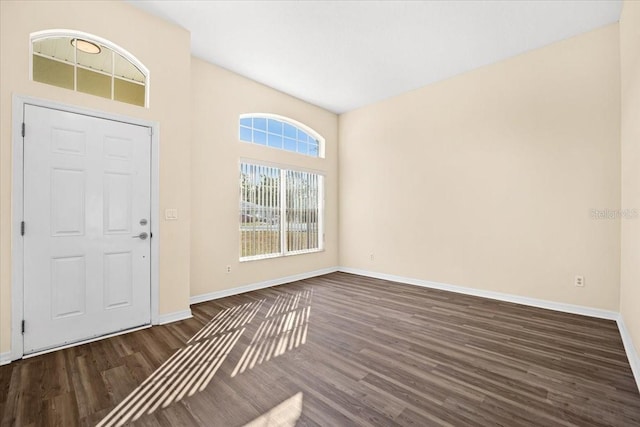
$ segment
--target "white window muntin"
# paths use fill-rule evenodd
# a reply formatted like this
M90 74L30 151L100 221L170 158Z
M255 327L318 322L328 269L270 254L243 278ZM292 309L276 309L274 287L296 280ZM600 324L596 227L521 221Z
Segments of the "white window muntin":
M323 251L325 240L324 222L325 186L325 172L286 165L275 164L269 162L257 161L253 159L241 159L239 163L240 179L242 179L242 169L243 165L260 168L277 169L279 178L280 185L278 203L278 210L279 220L277 226L279 233L280 248L278 252L267 253L248 256L243 256L242 221L240 225L241 230L240 235L240 262L255 260L265 259ZM317 247L308 249L289 250L287 238L287 202L286 185L281 184L287 182L287 172L309 174L317 177L317 222L318 226L317 233ZM244 216L243 203L242 185L240 181L240 217ZM252 242L252 245L259 245L259 242Z
M241 141L270 147L280 149L284 151L294 152L312 157L321 158L325 158L325 139L317 132L308 126L295 120L291 119L287 117L268 113L248 113L239 115L238 128L238 136ZM242 122L248 119L264 119L283 123L283 125L288 125L300 130L317 142L317 154L309 154L309 152L302 152L296 149L287 149L285 139L295 140L298 144L298 137L294 138L285 134L284 129L280 132L270 130L266 125L264 129L256 129L254 124L247 125ZM269 139L271 136L280 137L283 141L282 147L275 147L269 144ZM264 134L265 140L261 143L256 136L257 133ZM251 135L250 140L243 136L243 132L250 132ZM315 145L313 142L309 145Z
M135 84L140 84L145 87L144 96L144 107L149 108L150 86L150 70L139 60L132 54L125 49L114 43L101 37L88 33L80 31L67 29L50 29L31 33L29 47L30 51L29 60L29 79L33 81L33 60L34 52L33 50L34 42L49 38L64 38L66 37L84 40L103 46L120 56L140 71L144 77L144 84L130 79L125 80ZM74 58L74 69L81 68L109 76L113 79L118 77L114 75L114 70L110 73L104 72L91 68L91 69L78 64L76 58ZM74 90L76 90L77 79L74 74ZM115 57L112 60L112 66L115 70ZM56 58L46 57L55 61L57 61ZM114 85L112 82L112 100Z

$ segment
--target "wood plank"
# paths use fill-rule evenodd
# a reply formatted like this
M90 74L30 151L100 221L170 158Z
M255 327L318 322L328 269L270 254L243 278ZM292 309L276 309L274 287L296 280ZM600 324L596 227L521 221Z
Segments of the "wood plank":
M640 398L615 322L341 273L335 273L192 306L193 318L23 360L0 368L0 426L33 425L88 426L111 420L124 420L138 426L238 426L266 421L271 413L278 419L297 419L297 426L339 425L548 426L640 426ZM141 403L145 413L126 415L126 402Z

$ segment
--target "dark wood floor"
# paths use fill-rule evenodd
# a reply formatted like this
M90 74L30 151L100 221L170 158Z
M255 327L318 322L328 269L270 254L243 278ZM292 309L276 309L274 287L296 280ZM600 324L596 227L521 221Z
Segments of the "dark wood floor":
M194 318L24 360L0 368L0 404L2 425L92 425L111 426L129 423L142 426L293 426L401 425L506 426L640 426L640 399L615 322L561 313L339 273L333 274L192 306Z

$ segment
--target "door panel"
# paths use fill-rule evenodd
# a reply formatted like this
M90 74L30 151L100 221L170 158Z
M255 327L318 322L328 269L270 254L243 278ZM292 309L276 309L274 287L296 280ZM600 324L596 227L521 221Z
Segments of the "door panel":
M131 233L131 227L132 195L131 197L132 178L130 174L106 172L104 176L104 234Z
M105 309L109 309L121 307L132 304L133 289L132 252L120 252L118 253L106 253L104 256L104 289Z
M75 235L79 236L84 235L85 213L85 198L86 176L84 170L62 169L53 169L51 173L51 224L52 236L68 236Z
M26 354L150 323L150 240L137 238L141 232L150 232L150 170L151 138L148 128L84 115L27 105L23 114L27 131L24 140L24 217L26 228L24 239L24 313L25 321L24 350Z
M86 136L85 132L68 129L64 129L53 127L52 130L52 139L51 148L53 153L79 155L84 156L85 152Z
M86 278L87 274L85 260L85 256L74 256L72 257L66 257L52 258L51 263L52 312L53 319L56 319L84 314L86 309Z

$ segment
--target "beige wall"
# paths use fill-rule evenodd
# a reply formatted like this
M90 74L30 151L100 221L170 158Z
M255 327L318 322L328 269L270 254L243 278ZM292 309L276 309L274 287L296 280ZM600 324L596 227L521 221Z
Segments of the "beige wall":
M187 309L189 293L190 177L190 36L185 30L149 15L123 2L69 2L1 1L0 6L0 111L0 254L0 352L10 351L11 273L11 117L12 94L26 95L128 116L160 122L160 208L178 208L180 220L160 223L160 313L169 313ZM29 81L29 33L36 31L56 28L85 31L110 40L126 49L139 58L151 71L150 109L146 109L89 95Z
M622 99L621 131L622 149L622 207L626 209L635 209L640 213L640 2L625 1L620 24L621 77ZM620 310L635 345L636 350L640 355L640 218L636 217L622 221L621 296Z
M619 303L620 221L590 219L590 208L617 209L620 205L620 94L618 24L614 24L340 116L339 126L340 224L340 262L342 266L523 296L617 311ZM574 287L574 275L585 275L585 288Z
M192 189L191 284L191 294L195 296L240 286L336 266L338 258L337 215L337 116L329 112L205 62L194 58L191 66L192 84L193 138L191 171ZM254 159L326 172L326 251L289 257L239 263L239 235L238 226L239 204L239 187L233 184L239 182L239 162L241 158ZM238 138L238 120L241 113L271 113L286 116L309 126L326 138L326 159L318 159L261 146L240 142ZM231 266L231 273L226 272L226 265Z
M121 2L59 2L1 1L0 5L0 254L0 353L10 350L11 266L11 94L27 95L160 122L161 136L161 208L179 208L179 221L161 221L160 312L169 313L186 309L189 297L338 265L611 310L620 308L638 347L640 340L640 318L634 302L640 300L640 221L593 220L589 209L617 209L621 206L620 89L619 36L622 54L622 145L623 207L640 208L640 130L634 118L640 114L639 54L640 5L626 2L621 26L613 25L339 116L190 56L188 32ZM320 253L239 263L238 189L229 183L237 182L239 158L254 159L326 172L326 250ZM111 40L133 53L152 70L149 110L29 81L29 32L55 28L77 29ZM251 112L282 114L308 125L327 138L326 159L315 159L237 141L237 115ZM585 275L586 287L573 287L573 276ZM620 294L620 264L622 268L622 290Z

